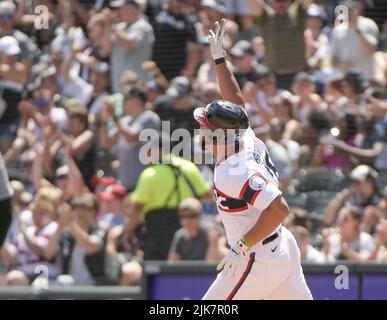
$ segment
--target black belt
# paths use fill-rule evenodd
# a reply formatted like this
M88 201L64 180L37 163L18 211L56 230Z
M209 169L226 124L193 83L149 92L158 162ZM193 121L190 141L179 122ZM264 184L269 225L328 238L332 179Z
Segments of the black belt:
M277 231L276 233L268 237L262 241L262 244L265 245L272 242L273 241L277 238L278 238L279 235Z

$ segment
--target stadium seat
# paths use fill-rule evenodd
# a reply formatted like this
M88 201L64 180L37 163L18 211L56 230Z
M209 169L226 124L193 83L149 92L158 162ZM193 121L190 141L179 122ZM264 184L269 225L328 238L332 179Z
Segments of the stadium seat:
M296 177L299 182L296 188L297 192L322 191L338 191L342 189L347 183L346 178L340 170L329 170L325 168L309 170L300 170Z

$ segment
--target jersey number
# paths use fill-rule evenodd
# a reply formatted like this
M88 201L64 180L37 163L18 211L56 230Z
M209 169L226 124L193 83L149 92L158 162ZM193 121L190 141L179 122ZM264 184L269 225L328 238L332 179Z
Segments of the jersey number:
M265 154L265 166L268 171L274 178L275 175L278 179L278 173L269 155L268 151L266 151Z

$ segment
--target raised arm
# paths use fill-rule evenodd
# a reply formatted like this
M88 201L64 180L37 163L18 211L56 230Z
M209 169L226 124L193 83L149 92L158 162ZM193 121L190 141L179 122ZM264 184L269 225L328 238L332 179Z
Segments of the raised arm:
M242 97L242 93L240 88L233 74L229 68L226 62L225 56L225 52L223 48L223 38L225 30L226 19L223 19L219 22L215 22L215 29L209 31L209 35L208 37L210 45L211 52L216 68L218 83L223 99L231 102L235 103L244 107L244 101Z

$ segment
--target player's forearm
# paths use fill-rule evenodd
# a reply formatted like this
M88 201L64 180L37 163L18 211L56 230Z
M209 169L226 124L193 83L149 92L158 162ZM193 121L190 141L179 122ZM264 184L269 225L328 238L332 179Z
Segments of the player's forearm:
M262 241L270 235L283 221L287 216L289 212L289 209L285 199L281 196L278 196L269 206L268 208L263 211L260 217L254 226L244 236L250 247Z
M236 103L244 108L244 102L242 97L242 93L238 84L232 72L228 67L226 62L216 64L216 71L217 75L218 83L223 99L229 101Z

